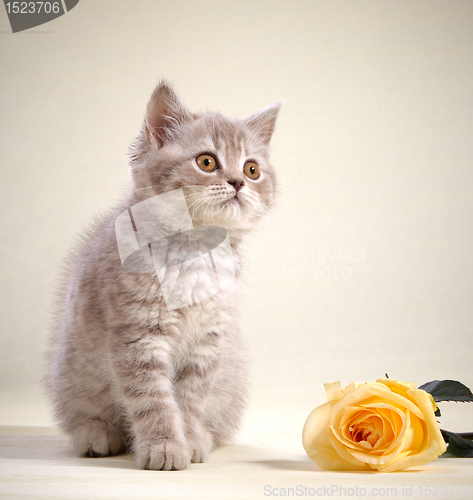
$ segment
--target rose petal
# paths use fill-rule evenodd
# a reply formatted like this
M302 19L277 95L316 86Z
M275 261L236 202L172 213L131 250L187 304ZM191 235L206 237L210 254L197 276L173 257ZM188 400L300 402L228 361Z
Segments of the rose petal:
M387 464L394 460L395 457L400 453L404 451L403 444L404 438L410 427L410 412L403 413L396 409L400 413L396 413L396 419L400 417L402 418L402 425L397 434L395 439L390 443L381 447L375 451L366 449L365 447L359 447L356 449L346 448L347 453L357 460L375 466ZM337 450L339 452L338 447Z
M393 438L389 441L384 444L380 445L378 452L385 454L390 453L388 454L396 453L402 450L402 441L408 429L406 426L406 415L399 410L395 409L379 409L380 413L386 411L387 415L386 422L393 424Z
M354 470L370 470L370 467L362 463L357 462L351 457L350 461L344 460L331 444L330 438L332 434L329 425L330 415L333 407L336 401L330 401L312 410L304 426L302 438L304 448L308 456L322 469L343 471Z
M368 464L363 461L357 460L339 440L331 433L328 435L330 443L342 459L349 464L346 470L373 470Z
M410 411L422 419L423 416L418 407L413 402L406 398L390 391L384 384L378 383L366 383L358 387L355 391L347 393L335 404L332 413L330 423L335 428L339 428L338 424L344 412L345 406L355 406L359 404L365 404L373 406L377 406L381 403L385 404L386 402L390 403L394 406L405 409Z
M417 404L424 415L424 421L426 432L422 446L418 453L412 449L408 455L401 454L391 463L383 467L376 468L385 472L391 472L413 466L422 465L434 460L446 450L446 445L441 433L433 411L430 399L429 394L422 390L416 389L409 389L408 394Z
M396 412L390 410L378 408L378 414L381 419L382 427L381 434L382 436L378 445L378 450L383 450L388 447L392 446L393 441L399 432L395 432L398 428L402 428L402 420Z
M390 453L401 444L403 437L407 430L404 428L405 420L405 415L402 411L388 403L378 403L378 407L374 407L366 410L362 407L348 407L347 414L353 418L356 416L355 422L359 423L369 418L378 411L379 416L389 422L393 421L397 428L393 433L396 438L387 443L380 444L377 455L381 455L386 453ZM350 449L363 451L366 447L358 442L354 442L348 435L347 423L341 424L347 420L343 414L338 425L331 424L331 428L334 435L343 445ZM385 410L389 410L394 413L387 417L380 409ZM347 450L349 454L351 452Z
M363 408L357 407L347 407L346 412L343 416L340 422L340 429L341 439L344 440L345 444L356 449L358 448L358 443L353 441L350 431L349 432L350 427L355 426L360 423L370 418L373 413L369 411L365 411Z
M406 434L410 426L410 417L408 412L404 417L404 424L400 434L396 439L395 442L399 442L399 445L384 451L380 454L369 453L352 450L348 451L354 458L362 462L365 462L371 465L375 466L387 464L393 461L399 453L404 451L402 447L404 437Z
M414 451L416 454L422 447L426 433L425 423L419 419L414 415L410 414L410 426L405 436L404 436L402 445L403 451Z
M360 387L361 386L367 384L365 383L357 382L353 382L351 383L343 389L343 395L347 394L354 391Z
M343 392L341 388L341 384L340 381L334 381L332 382L327 382L324 384L327 400L327 401L338 400L343 396Z
M377 382L382 383L389 387L392 391L411 399L412 400L407 392L409 388L414 388L418 384L413 383L403 382L391 379L378 379ZM433 409L434 413L438 410L438 406L435 401L433 397L429 394Z
M349 429L363 428L373 431L372 437L369 439L373 440L376 439L376 445L369 445L369 449L371 449L379 447L378 442L382 440L383 436L383 425L382 420L376 412L372 411L366 411L359 407L350 407L342 418L340 424L341 427L340 432L345 444L354 449L358 449L360 446L366 449L366 443L363 441L354 441L353 436L354 432Z
M406 467L400 467L398 464L404 459L409 458L411 452L407 451L404 451L395 456L395 457L391 462L384 464L372 465L373 469L383 472L393 472L401 469Z
M384 418L383 419L379 413L372 418L374 428L374 432L381 437L373 448L375 449L379 448L392 440L393 436L392 432L392 428L389 424L389 422L386 422Z
M407 390L416 386L417 384L413 383L405 382L398 381L394 379L389 379L381 378L376 380L376 382L386 385L390 390L398 394L402 395L406 395Z
M382 436L384 442L379 445L379 451L391 451L392 449L400 444L401 440L400 434L403 428L405 413L392 405L383 403L378 405L375 409L380 417L381 417L386 428L386 434Z

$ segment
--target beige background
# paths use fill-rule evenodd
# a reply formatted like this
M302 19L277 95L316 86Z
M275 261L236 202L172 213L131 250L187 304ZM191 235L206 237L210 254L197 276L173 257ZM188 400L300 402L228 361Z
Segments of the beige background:
M1 279L0 391L3 422L48 423L39 391L41 359L48 337L48 317L57 269L78 232L119 197L128 184L126 149L138 130L149 94L160 77L172 79L189 108L219 110L226 115L243 117L276 100L283 100L282 114L273 143L273 162L280 179L280 206L268 224L254 236L248 257L249 279L242 315L243 331L252 355L252 404L249 417L256 421L264 410L274 417L260 421L261 427L277 429L283 414L292 413L301 426L310 409L324 401L323 384L326 380L373 380L388 373L391 377L421 383L437 378L458 379L472 387L473 273L473 3L469 1L219 1L83 0L64 17L24 33L12 34L4 9L0 8Z

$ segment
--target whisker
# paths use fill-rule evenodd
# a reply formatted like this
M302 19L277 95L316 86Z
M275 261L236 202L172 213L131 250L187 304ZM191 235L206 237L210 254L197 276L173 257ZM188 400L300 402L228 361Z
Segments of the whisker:
M210 195L206 197L205 197L202 203L198 206L197 210L201 210L200 209L207 201L210 197L210 202L212 198L212 196ZM199 220L201 222L203 222L203 225L206 225L205 220L205 212L204 210L204 215L203 219L204 219L203 221ZM208 209L208 205L207 203L207 207Z
M196 200L187 207L187 209L183 215L181 225L181 232L183 232L184 220L187 214L192 218L190 214L190 209L194 204L198 203L201 199L202 198L199 198Z
M205 216L206 218L206 212L208 208L212 202L212 200L213 202L212 197L209 202L208 202L206 207L204 211L204 225L206 225Z
M155 187L160 187L160 185L151 185L153 186L149 186L134 190L133 192L136 192L148 189L157 188Z
M298 173L295 179L288 185L282 188L278 188L277 191L283 191L287 189L295 183L300 175L300 174L302 170L303 162L301 159L301 161Z

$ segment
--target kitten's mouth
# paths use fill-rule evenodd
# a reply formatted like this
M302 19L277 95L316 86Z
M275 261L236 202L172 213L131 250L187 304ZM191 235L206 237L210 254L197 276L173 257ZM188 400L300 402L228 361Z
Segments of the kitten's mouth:
M241 201L236 194L235 195L222 202L223 207L236 207L234 208L242 206L241 205Z
M241 203L240 199L238 197L236 193L235 195L228 199L223 201L222 204L222 205L227 206L233 206L240 205Z

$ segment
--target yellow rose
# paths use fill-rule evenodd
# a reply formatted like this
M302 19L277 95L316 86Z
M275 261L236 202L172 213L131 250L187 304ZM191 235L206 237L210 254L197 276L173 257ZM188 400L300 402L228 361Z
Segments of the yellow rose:
M425 464L435 459L447 449L434 414L436 405L431 395L424 391L414 388L415 384L402 382L390 379L379 379L373 383L353 383L342 390L340 382L330 382L325 384L328 402L318 407L309 415L303 430L303 446L309 457L315 461L320 468L328 470L374 470L390 472L408 467Z

